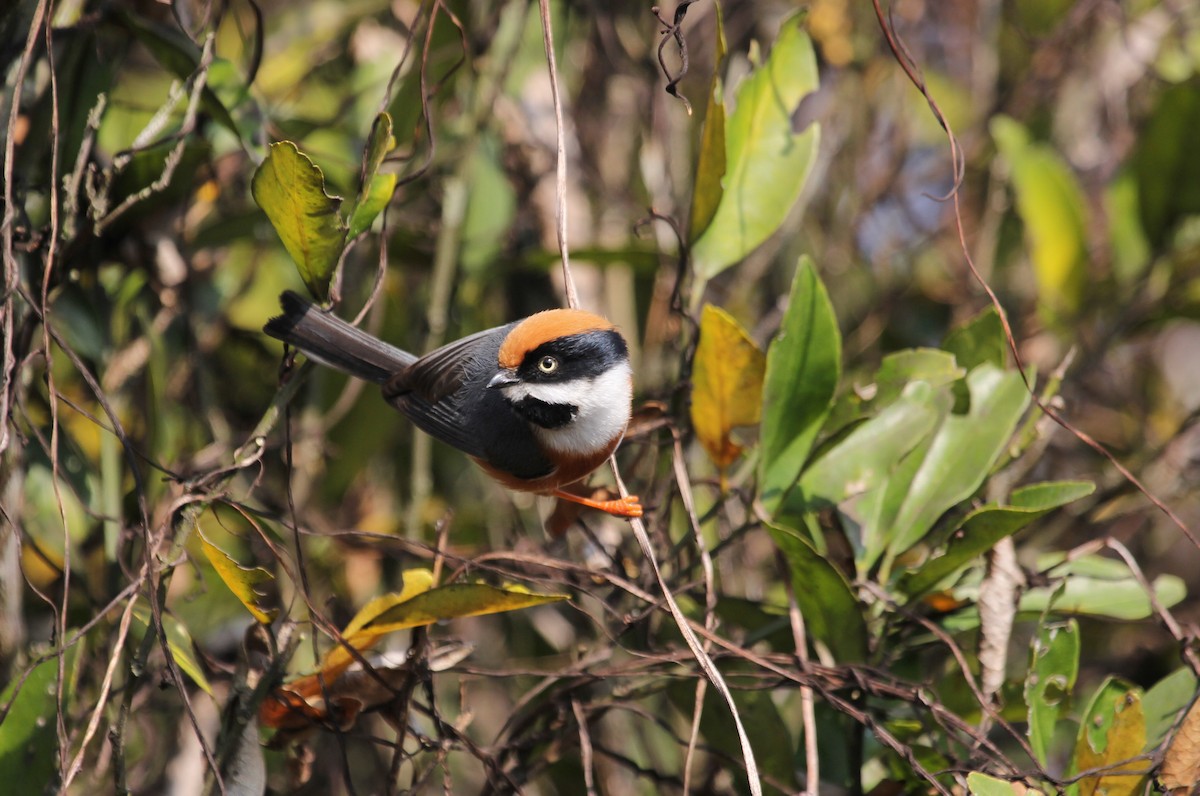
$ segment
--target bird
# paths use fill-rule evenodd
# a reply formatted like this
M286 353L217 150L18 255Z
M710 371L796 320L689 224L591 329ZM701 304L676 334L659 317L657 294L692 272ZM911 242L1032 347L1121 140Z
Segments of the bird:
M266 322L264 333L302 351L308 358L381 387L383 398L423 431L468 455L485 473L508 489L552 496L624 518L642 517L643 509L636 495L610 500L594 500L565 490L597 469L619 446L630 420L633 382L627 343L618 329L603 317L580 309L549 309L505 325L474 333L419 357L375 337L288 290L280 296L282 313Z

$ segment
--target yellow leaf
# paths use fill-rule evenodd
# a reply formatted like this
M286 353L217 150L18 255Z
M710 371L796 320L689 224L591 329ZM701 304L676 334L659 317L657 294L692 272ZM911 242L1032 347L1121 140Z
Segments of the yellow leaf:
M430 589L433 583L432 571L425 569L413 569L403 572L403 587L401 591L388 594L372 599L362 608L342 631L342 635L353 648L361 652L371 648L384 635L397 627L374 630L362 629L378 617L394 607L408 601ZM319 668L329 679L333 679L350 665L355 659L343 644L338 644L326 654Z
M569 595L553 594L547 595L531 593L523 587L510 585L503 588L482 584L450 584L430 590L392 608L372 620L363 630L383 633L463 617L484 615L521 609L569 599Z
M705 305L701 318L700 336L694 361L691 417L698 439L718 467L723 470L736 460L743 449L731 439L732 429L757 424L761 419L762 392L766 361L765 355L744 330L728 313L711 305Z
M260 604L260 598L264 595L255 588L260 584L274 581L274 576L262 567L249 568L243 567L223 550L210 542L197 528L203 551L216 572L224 583L254 617L259 623L270 624L278 613L277 609L265 609Z
M1076 770L1081 772L1093 769L1110 769L1109 773L1099 776L1084 777L1079 783L1081 796L1133 796L1142 790L1150 763L1147 759L1129 760L1143 753L1146 741L1146 724L1140 694L1134 690L1129 690L1100 711L1089 711L1093 722L1110 722L1102 744L1093 745L1086 731L1081 731L1076 750ZM1121 771L1140 772L1132 774L1116 774ZM1131 762L1115 765L1127 759Z

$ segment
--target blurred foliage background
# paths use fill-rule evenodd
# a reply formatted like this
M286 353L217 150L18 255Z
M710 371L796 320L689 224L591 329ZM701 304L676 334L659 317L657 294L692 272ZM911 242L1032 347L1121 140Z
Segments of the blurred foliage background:
M374 120L387 112L396 142L379 171L396 177L388 208L344 248L334 289L340 313L414 352L563 302L555 229L555 121L537 4L527 2L18 0L0 10L4 160L3 429L0 439L0 778L32 792L561 793L748 792L732 724L653 596L660 591L623 521L587 513L561 538L545 533L546 501L504 492L451 450L420 435L375 392L324 369L281 368L282 346L260 333L282 290L305 285L249 185L271 142L290 140L322 170L328 194L354 200ZM807 164L752 185L751 193L789 179L768 238L721 265L691 218L714 177L702 127L715 95L735 114L739 88L764 69L798 3L742 2L685 4L680 33L688 59L674 98L664 90L683 62L670 36L646 3L549 2L566 116L568 237L581 300L625 329L636 366L639 417L619 455L624 478L649 507L650 538L685 611L727 643L706 642L731 681L769 792L797 792L819 760L823 793L1018 792L1010 782L1069 792L1141 793L1169 756L1171 728L1194 695L1200 576L1200 253L1200 7L1166 0L897 0L881 13L956 136L958 161L926 99L905 74L870 2L812 0L797 26L813 41L820 89L787 106L796 141L819 126ZM969 370L986 361L1021 385L967 257L1000 300L1036 393L1121 462L1179 517L1175 523L1096 451L1022 402L976 484L932 516L933 535L890 552L882 569L853 542L853 489L824 504L763 505L760 473L782 443L771 415L772 364L746 364L746 402L768 391L761 447L753 411L720 456L693 438L690 391L702 303L726 310L725 339L785 360L791 296L829 297L832 385L789 486L882 413L918 380L966 406ZM254 715L270 685L312 671L339 629L373 598L402 589L404 571L433 566L445 582L477 578L573 599L387 635L370 654L390 687L349 686L349 713L321 707L260 752ZM1029 602L1010 605L998 663L981 650L979 586L1000 564L979 554L909 590L925 556L978 527L963 519L1032 482L1094 482L1030 504L1013 552ZM909 357L940 346L954 356L940 376ZM1146 705L1136 743L1114 706ZM1059 690L1033 693L1041 664ZM1081 746L1089 725L1111 742ZM1113 765L1126 775L1079 774Z

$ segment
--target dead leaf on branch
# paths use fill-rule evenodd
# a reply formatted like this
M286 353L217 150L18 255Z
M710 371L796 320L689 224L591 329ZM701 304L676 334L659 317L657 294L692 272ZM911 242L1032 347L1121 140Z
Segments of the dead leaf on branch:
M735 319L725 311L711 305L705 305L701 319L699 341L694 360L691 417L699 441L721 471L727 468L741 455L742 447L731 438L734 428L755 425L761 420L763 382L766 364L766 356Z
M1195 700L1166 751L1158 779L1163 788L1173 796L1182 796L1200 791L1200 700Z

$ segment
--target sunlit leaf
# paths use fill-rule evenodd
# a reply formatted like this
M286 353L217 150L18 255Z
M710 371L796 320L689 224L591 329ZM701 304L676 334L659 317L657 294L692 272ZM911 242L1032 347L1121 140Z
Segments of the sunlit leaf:
M1031 645L1031 661L1024 685L1025 700L1027 705L1029 742L1040 764L1046 766L1055 729L1060 719L1060 713L1074 686L1079 667L1080 641L1078 623L1073 619L1066 621L1040 625Z
M726 168L723 193L711 221L697 240L691 252L695 269L706 280L745 257L779 228L797 200L810 171L817 149L819 130L816 123L797 133L792 120L801 100L818 88L818 75L812 43L803 27L804 15L797 14L784 21L767 61L742 83L736 94L736 106L726 125Z
M194 643L188 630L178 619L167 613L162 613L163 626L171 654L181 671L189 677L198 686L211 696L213 692L201 665L196 657ZM154 633L150 608L139 605L133 610L133 623L140 631L137 637L146 632Z
M864 422L812 464L805 472L800 481L798 491L809 510L840 503L854 496L878 488L903 458L933 429L949 407L948 401L938 399L945 394L935 390L926 382L915 382L874 417ZM790 496L787 503L790 509L793 502Z
M361 608L341 632L344 640L361 653L369 649L391 630L385 629L372 631L362 630L365 626L389 610L429 590L433 584L433 571L426 569L410 569L404 571L402 591L379 596L371 600ZM354 657L340 642L326 654L318 669L329 679L333 679L354 661Z
M1058 154L1048 145L1030 142L1027 131L1018 123L1008 117L998 116L991 121L991 130L999 149L1009 164L1018 213L1024 223L1030 246L1030 253L1041 301L1054 317L1070 316L1080 308L1087 279L1087 237L1088 220L1085 200L1074 174Z
M861 662L866 656L867 631L860 606L843 574L798 534L785 528L768 527L771 536L787 560L797 603L805 620L807 632L827 645L839 663Z
M387 610L365 625L363 629L375 632L388 632L462 617L477 616L522 609L567 600L570 595L554 594L536 594L515 586L501 588L488 585L463 583L444 586L433 589Z
M326 194L323 174L320 169L289 140L271 144L268 156L259 167L252 180L252 195L270 220L312 294L321 301L327 298L330 281L344 245L347 228L339 212L342 199Z
M1074 770L1080 772L1098 768L1112 768L1116 771L1144 771L1149 768L1146 760L1132 760L1119 766L1115 765L1143 753L1146 739L1145 718L1142 709L1140 690L1111 676L1101 686L1093 697L1081 721L1074 762ZM1146 778L1144 774L1108 774L1101 776L1084 777L1079 782L1081 796L1100 794L1104 796L1130 796L1141 791Z
M958 364L952 354L936 349L918 348L899 351L885 356L876 372L873 384L875 393L870 399L874 404L881 405L892 402L911 382L923 382L934 388L955 382L964 376L968 370Z
M985 363L966 376L972 404L967 416L950 415L941 424L908 487L903 501L893 521L885 528L880 528L876 546L868 552L865 564L870 565L885 546L894 555L904 551L923 538L943 512L971 495L980 485L1011 435L1030 398L1020 374L1012 371L1004 371Z
M1109 617L1124 620L1141 620L1153 615L1154 607L1143 586L1130 576L1122 580L1113 580L1072 574L1067 580L1062 595L1055 600L1054 607L1059 612ZM1187 594L1185 583L1175 575L1160 575L1151 582L1151 588L1157 602L1165 608L1169 608L1183 601ZM1041 612L1048 605L1051 592L1049 588L1034 588L1023 594L1020 603L1020 610Z
M727 48L723 23L723 15L720 3L716 1L716 48L713 77L710 84L699 151L690 217L688 239L693 242L708 227L715 213L723 192L722 180L726 172L726 120L723 83L720 74L723 67Z
M830 411L841 375L841 337L829 298L810 260L802 256L793 281L788 308L779 331L768 350L763 399L759 488L764 508L773 514L786 493L797 481L822 424Z
M1033 796L1041 792L1028 789L1022 784L999 779L977 772L973 772L967 775L968 793L972 796Z
M347 238L352 239L368 228L374 220L390 201L398 179L396 174L381 174L379 170L385 157L396 146L392 133L392 122L388 113L381 113L375 118L364 154L362 170L360 176L359 194L349 215L350 219Z
M274 582L274 576L262 567L247 568L242 566L226 552L209 541L202 533L198 533L204 553L223 582L255 618L259 623L268 624L278 615L278 609L265 608L261 603L261 599L264 595L258 590L259 585Z
M900 588L909 595L917 596L937 586L939 582L984 554L1002 539L1015 533L1056 508L1091 494L1096 487L1091 482L1063 481L1028 485L1012 492L1007 506L988 504L973 511L964 519L958 531L952 535L945 553L928 561L901 581Z
M723 470L735 461L741 452L741 447L730 436L735 428L757 424L761 418L763 382L767 358L737 321L725 311L707 304L702 313L699 340L694 358L691 418L698 438L716 465Z

